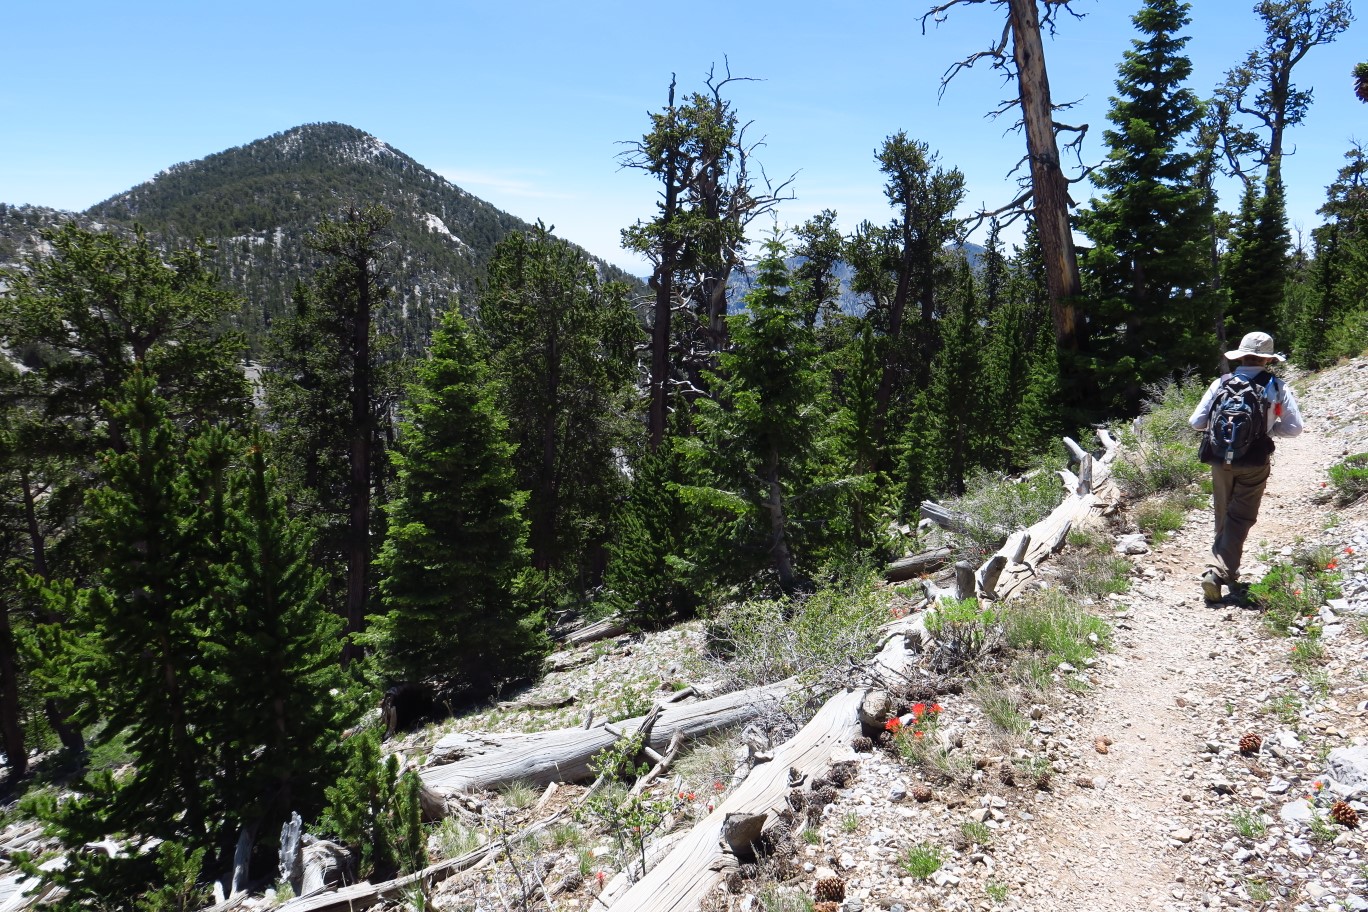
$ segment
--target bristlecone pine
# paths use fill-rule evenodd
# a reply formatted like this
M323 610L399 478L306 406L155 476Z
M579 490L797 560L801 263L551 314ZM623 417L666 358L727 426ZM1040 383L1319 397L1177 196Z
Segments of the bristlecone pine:
M839 877L829 877L820 879L816 882L814 896L818 902L841 902L845 897L846 885L844 880Z
M1262 739L1258 734L1248 733L1241 737L1239 743L1239 749L1241 754L1250 755L1258 753L1261 748L1262 743Z
M1359 814L1346 801L1336 801L1330 809L1330 818L1335 822L1349 828L1357 828L1359 821Z
M1360 63L1354 67L1353 73L1355 80L1355 93L1361 101L1368 103L1368 63Z
M851 745L852 749L858 753L866 753L873 751L873 742L871 738L864 736L857 736L852 740Z

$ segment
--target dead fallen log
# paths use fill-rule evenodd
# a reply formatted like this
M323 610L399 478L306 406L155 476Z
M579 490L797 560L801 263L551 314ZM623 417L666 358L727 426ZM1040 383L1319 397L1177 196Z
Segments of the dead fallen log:
M944 566L954 552L948 548L935 548L893 561L888 566L883 575L888 582L897 582L915 578Z
M629 627L623 618L614 616L589 624L566 635L563 640L566 645L572 647L620 635L628 631Z
M1006 599L1035 576L1035 569L1042 560L1062 546L1069 532L1093 513L1108 508L1120 495L1111 479L1111 467L1119 451L1117 441L1103 429L1097 433L1106 451L1097 459L1066 437L1065 444L1081 463L1078 476L1066 470L1059 471L1068 492L1062 502L1046 517L1030 527L1013 534L999 550L985 561L976 574L977 595L982 598Z
M612 907L637 912L692 912L737 860L727 842L738 842L739 834L749 833L771 822L786 805L791 782L808 780L823 773L834 755L850 752L850 740L860 732L859 709L868 690L856 687L834 695L798 734L775 749L773 760L756 768L712 813L698 824L632 888L612 902ZM864 667L878 674L899 674L910 662L913 656L907 645L908 635L918 629L919 619L907 619L887 641L877 657Z
M436 884L459 872L469 870L493 860L505 851L505 845L501 842L493 845L484 845L464 855L437 863L412 874L377 884L365 882L320 895L305 897L287 902L278 907L278 912L352 912L368 908L384 900L402 895L411 888L418 887L426 891ZM545 830L561 819L565 815L559 812L507 838L508 844L515 844Z
M451 740L459 740L461 758L449 763L431 766L419 771L424 784L442 794L492 788L518 780L541 786L552 781L578 781L590 778L589 759L615 741L617 736L601 724L590 728L563 729L513 737L472 737L464 732L441 740L434 748L434 755L451 754ZM802 688L801 682L790 680L691 703L672 703L663 706L657 721L651 728L645 746L662 754L678 731L687 741L716 730L739 726L756 717L767 706ZM623 731L640 726L644 716L616 723Z

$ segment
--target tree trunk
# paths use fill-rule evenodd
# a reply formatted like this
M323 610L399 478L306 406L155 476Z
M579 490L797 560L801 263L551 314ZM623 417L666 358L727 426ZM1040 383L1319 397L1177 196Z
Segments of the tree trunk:
M0 734L5 752L11 789L27 771L28 752L22 727L18 669L16 659L16 648L10 621L8 605L0 604Z
M674 237L674 222L678 214L679 171L677 147L671 146L666 154L666 163L663 176L664 196L661 205L661 223L663 227L660 258L649 285L656 291L651 339L650 399L648 417L649 443L652 453L657 452L664 440L668 413L667 405L670 368L672 306L674 277L678 268L679 246ZM676 83L673 77L669 88L668 109L674 117Z
M1073 300L1081 293L1078 265L1069 223L1068 183L1062 171L1054 128L1053 109L1040 32L1037 0L1009 0L1015 60L1018 70L1019 98L1026 132L1034 211L1044 262L1057 344L1063 350L1076 351L1082 343L1082 326Z
M773 446L769 455L766 475L767 491L766 508L770 516L771 534L771 551L773 562L781 588L786 593L792 593L795 587L796 576L792 556L786 534L786 517L784 509L782 484L779 479L779 453Z
M346 609L348 634L359 634L365 627L369 593L370 543L370 497L372 445L370 337L372 301L371 296L369 255L362 254L353 260L357 296L356 311L352 325L351 354L352 360L351 427L349 482L348 567ZM350 636L343 649L342 662L344 666L362 657L363 650Z

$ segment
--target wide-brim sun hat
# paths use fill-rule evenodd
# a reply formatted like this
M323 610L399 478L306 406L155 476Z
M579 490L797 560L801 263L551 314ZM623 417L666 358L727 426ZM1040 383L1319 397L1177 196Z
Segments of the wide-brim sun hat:
M1225 357L1233 361L1248 356L1256 356L1282 362L1286 360L1284 356L1276 352L1273 339L1269 334L1261 332L1250 332L1243 337L1237 349L1225 352Z

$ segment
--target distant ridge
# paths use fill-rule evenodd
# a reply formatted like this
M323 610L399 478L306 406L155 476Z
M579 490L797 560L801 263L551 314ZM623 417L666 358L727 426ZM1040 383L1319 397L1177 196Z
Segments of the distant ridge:
M424 348L435 316L455 297L470 307L495 245L506 235L532 226L476 197L374 136L342 123L319 123L300 126L190 162L174 164L150 180L74 216L83 226L130 228L137 222L169 246L185 246L199 236L217 247L212 259L226 282L245 297L244 327L252 337L288 308L291 290L321 265L303 241L324 216L335 216L349 205L383 204L394 212L392 231L397 253L387 278L395 293L380 323L410 350ZM32 250L37 228L69 220L74 214L34 207L0 207L0 263ZM603 276L634 281L625 272L594 258Z

